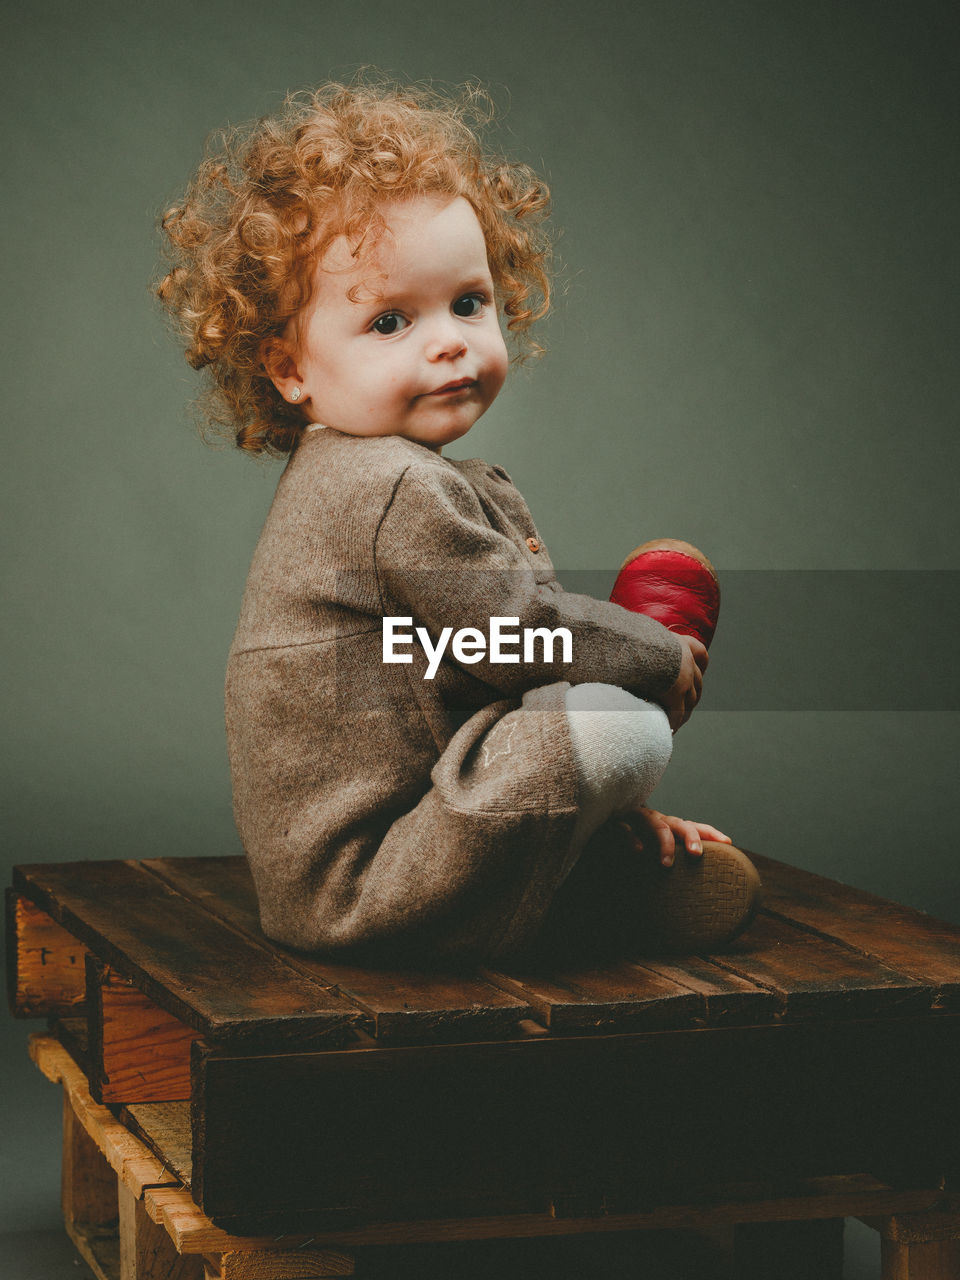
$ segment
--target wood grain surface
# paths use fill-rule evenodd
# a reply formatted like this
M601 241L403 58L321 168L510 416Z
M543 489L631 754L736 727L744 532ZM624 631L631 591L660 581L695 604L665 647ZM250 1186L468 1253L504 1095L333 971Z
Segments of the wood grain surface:
M360 1012L336 993L291 968L267 945L240 934L133 862L104 861L38 865L14 868L15 889L32 900L117 972L132 980L145 995L188 1026L218 1042L256 1044L343 1042L351 1027L364 1021Z
M750 853L763 879L765 910L798 924L822 938L836 939L844 946L872 957L887 966L934 988L936 1007L956 1009L960 1004L960 927L927 914L805 870Z
M472 973L448 969L433 972L407 969L384 970L314 956L271 944L287 963L306 976L341 995L369 1015L371 1032L380 1043L408 1043L497 1038L516 1034L517 1021L530 1016L530 1006ZM179 858L145 860L141 865L218 918L245 934L262 940L254 885L245 858Z
M9 887L6 892L7 993L10 1012L16 1017L56 1016L73 1011L84 1002L84 959L86 950L76 937L54 921L48 913Z

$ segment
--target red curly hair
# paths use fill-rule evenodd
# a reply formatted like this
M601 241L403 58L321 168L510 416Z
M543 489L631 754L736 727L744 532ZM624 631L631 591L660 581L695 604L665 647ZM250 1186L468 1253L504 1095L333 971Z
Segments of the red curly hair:
M195 369L208 368L213 384L203 398L205 416L250 454L286 454L295 447L305 423L300 411L282 399L262 366L263 345L280 334L309 298L311 267L340 234L372 245L383 225L377 211L380 202L436 193L467 198L482 227L497 298L523 357L542 351L527 330L547 312L549 243L544 223L549 207L549 189L528 166L508 162L485 151L479 132L492 116L489 95L471 85L452 98L423 87L360 81L347 85L330 82L311 92L291 95L278 115L218 137L219 151L206 157L184 196L162 219L171 267L156 289L186 341L186 359Z

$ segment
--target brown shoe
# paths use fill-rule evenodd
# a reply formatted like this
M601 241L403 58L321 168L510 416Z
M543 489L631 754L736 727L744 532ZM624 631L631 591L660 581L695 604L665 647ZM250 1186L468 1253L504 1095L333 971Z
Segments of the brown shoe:
M673 866L665 867L651 859L645 872L638 935L645 952L700 952L717 950L727 945L749 925L759 907L761 883L757 870L745 853L730 845L704 839L702 856L694 856L679 848Z

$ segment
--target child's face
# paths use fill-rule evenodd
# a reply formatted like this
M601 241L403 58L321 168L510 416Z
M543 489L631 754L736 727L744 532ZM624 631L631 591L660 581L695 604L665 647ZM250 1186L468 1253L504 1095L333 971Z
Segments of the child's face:
M507 374L507 354L498 319L483 233L472 206L463 198L424 196L382 206L387 232L371 254L353 258L346 237L335 241L318 265L313 296L294 325L293 360L286 367L287 377L273 380L288 400L298 385L308 419L356 436L399 435L435 449L464 435L495 399Z

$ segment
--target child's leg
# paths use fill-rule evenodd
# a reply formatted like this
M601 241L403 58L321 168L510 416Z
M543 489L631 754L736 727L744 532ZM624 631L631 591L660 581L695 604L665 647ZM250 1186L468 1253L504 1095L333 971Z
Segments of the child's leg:
M570 687L564 695L571 740L579 772L580 793L579 812L563 874L565 878L590 837L614 814L643 805L664 774L672 752L672 735L666 713L659 705L647 702L613 685L590 683Z
M651 851L634 849L633 839L608 820L625 810L642 806L660 780L672 753L672 736L665 711L609 684L585 684L568 688L563 696L579 784L578 816L561 875L562 884L544 923L539 943L550 951L560 948L570 956L582 946L592 955L607 947L614 951L701 951L724 946L748 924L758 905L759 877L746 855L731 846L704 840L701 857L682 857L670 868L661 866Z

